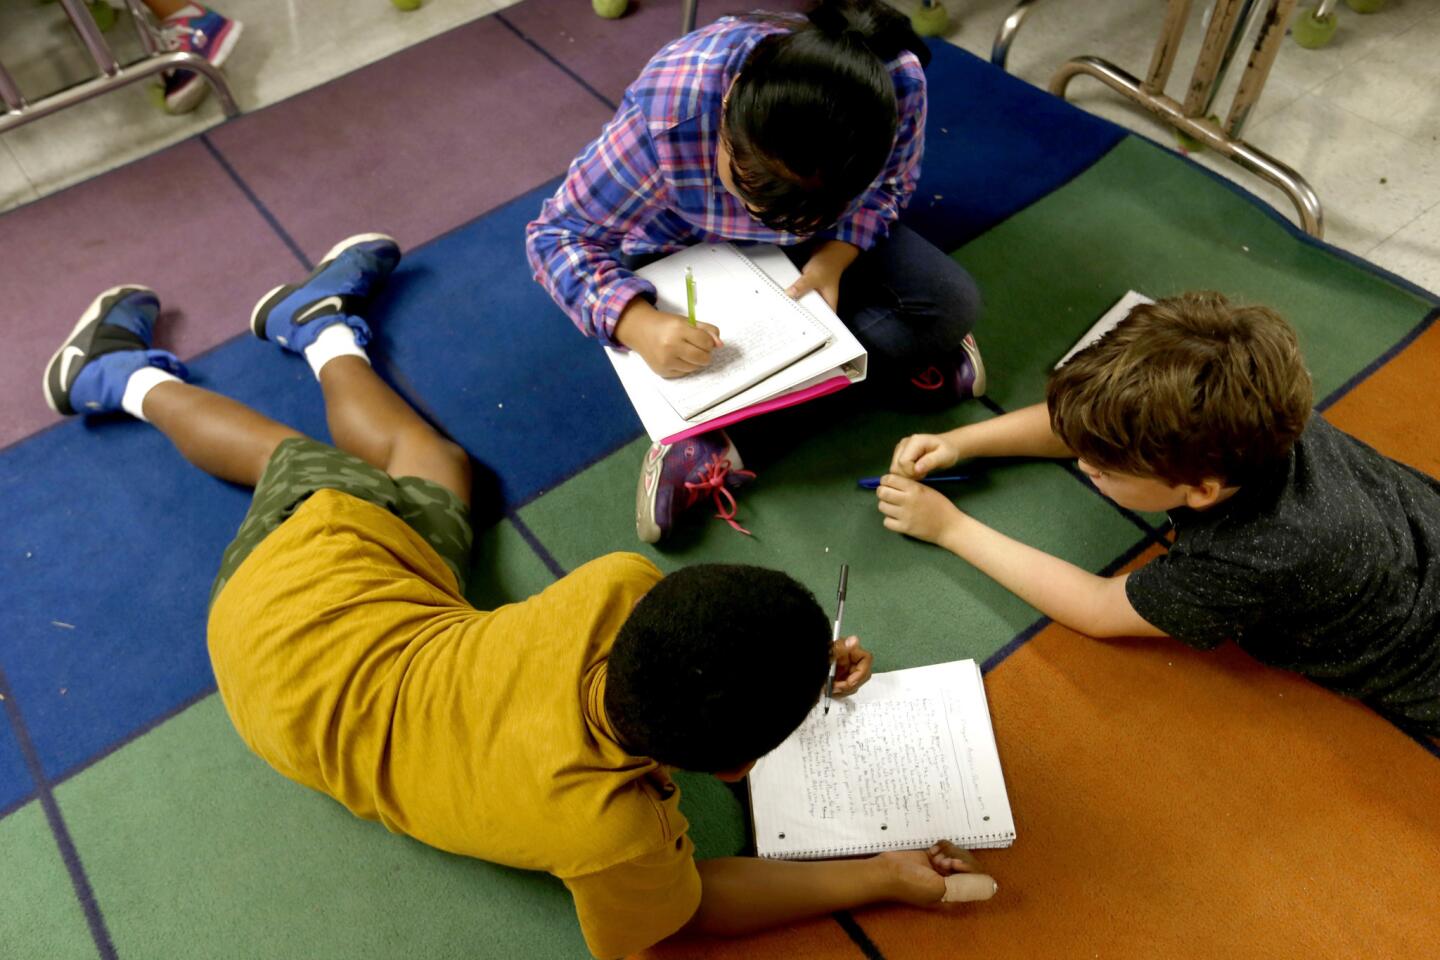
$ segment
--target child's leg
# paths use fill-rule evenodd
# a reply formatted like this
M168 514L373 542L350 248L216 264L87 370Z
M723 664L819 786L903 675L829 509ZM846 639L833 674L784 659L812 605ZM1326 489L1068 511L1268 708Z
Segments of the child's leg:
M897 223L887 238L861 255L842 277L839 314L866 349L870 359L870 380L906 388L910 382L925 390L927 380L951 401L984 394L984 367L971 334L983 307L978 286L963 267L911 229Z
M297 431L277 422L232 399L180 381L168 381L157 384L145 395L142 408L145 418L164 434L190 463L218 478L251 487L255 486L279 443L288 438L304 436Z
M371 334L360 313L398 262L401 254L393 239L378 233L349 238L330 250L309 277L300 284L277 287L260 300L252 314L252 332L306 358L321 385L334 446L397 478L414 477L435 483L454 494L466 508L470 501L470 463L464 450L438 433L374 372L363 349Z
M437 483L456 495L468 507L470 503L470 459L463 449L437 432L375 373L368 362L357 356L338 356L325 363L318 376L325 399L328 425L335 445L395 477L416 477Z
M160 307L154 292L138 285L120 285L97 296L49 362L42 384L47 402L57 414L127 412L158 427L189 461L209 473L230 481L254 487L273 451L282 440L300 434L230 399L184 383L185 367L172 353L152 348L153 326Z

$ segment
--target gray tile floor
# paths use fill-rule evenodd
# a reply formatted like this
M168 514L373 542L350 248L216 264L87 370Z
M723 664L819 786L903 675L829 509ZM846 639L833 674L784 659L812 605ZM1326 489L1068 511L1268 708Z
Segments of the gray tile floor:
M1337 38L1322 50L1304 50L1287 39L1245 137L1307 177L1325 204L1328 240L1432 290L1440 291L1440 1L1391 0L1383 12L1363 17L1340 4ZM224 0L221 10L245 22L245 33L227 69L242 109L251 110L280 100L458 25L510 5L511 0L429 0L418 12L400 13L386 0ZM164 115L140 84L0 136L0 210L14 207L159 149L219 122L222 114L212 101L183 119ZM1164 14L1163 0L1037 0L1010 53L1010 71L1041 87L1067 58L1081 54L1101 55L1133 73L1143 74ZM0 58L30 97L86 79L88 63L58 7L30 0L0 3ZM988 57L993 36L1014 0L946 0L954 22L948 40ZM1170 130L1095 82L1080 77L1071 86L1071 101L1173 148ZM1284 195L1224 160L1203 152L1194 159L1235 180L1291 216ZM1170 92L1183 88L1210 3L1194 3L1187 40L1179 55ZM129 24L122 20L109 35L121 54L139 54ZM575 16L593 16L583 0L576 0Z
M1246 140L1297 170L1317 190L1326 212L1326 240L1440 293L1440 3L1435 0L1391 0L1381 13L1360 16L1341 2L1337 35L1328 47L1308 51L1286 38L1262 97L1243 132ZM1011 72L1043 88L1066 59L1085 54L1100 56L1141 77L1146 72L1165 12L1164 0L1036 0L1012 46L1007 65ZM1172 148L1178 146L1170 128L1097 82L1081 76L1070 83L1070 101ZM949 40L988 59L995 33L1015 0L947 0L953 17ZM1192 158L1236 181L1293 219L1293 208L1286 195L1228 161L1205 151ZM1211 4L1196 2L1167 92L1182 99ZM1238 61L1216 104L1227 109L1240 71Z

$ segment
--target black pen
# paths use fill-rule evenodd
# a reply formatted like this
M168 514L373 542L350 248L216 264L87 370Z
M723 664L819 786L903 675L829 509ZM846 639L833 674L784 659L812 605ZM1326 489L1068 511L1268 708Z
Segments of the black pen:
M825 689L825 701L823 714L828 715L833 692L837 661L834 650L835 644L839 642L844 610L848 577L848 563L842 563L837 594L837 603L836 614L832 634L832 654Z

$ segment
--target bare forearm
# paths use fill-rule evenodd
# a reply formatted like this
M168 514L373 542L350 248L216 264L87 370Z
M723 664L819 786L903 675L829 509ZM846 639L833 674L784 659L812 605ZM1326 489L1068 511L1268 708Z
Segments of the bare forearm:
M710 935L740 935L793 921L894 898L892 878L883 861L877 858L804 862L776 861L736 857L699 861L702 884L702 904L683 932Z
M1017 457L1064 458L1075 455L1051 429L1047 404L1040 403L951 431L947 436L955 445L962 458L983 457Z
M1101 577L1064 560L1002 534L966 514L956 512L937 543L961 557L1055 621L1092 636L1132 636L1161 634L1137 615L1124 595L1124 578Z

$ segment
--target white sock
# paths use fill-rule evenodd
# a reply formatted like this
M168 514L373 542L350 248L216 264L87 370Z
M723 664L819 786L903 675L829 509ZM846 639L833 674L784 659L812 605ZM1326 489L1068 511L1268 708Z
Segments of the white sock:
M143 402L147 394L161 383L172 381L180 382L180 378L165 370L152 366L147 366L134 372L127 380L121 403L123 410L137 419L148 422L143 412Z
M333 359L343 356L356 356L370 363L367 354L357 341L355 331L343 323L335 323L320 332L313 343L304 349L303 354L318 381L323 366Z

